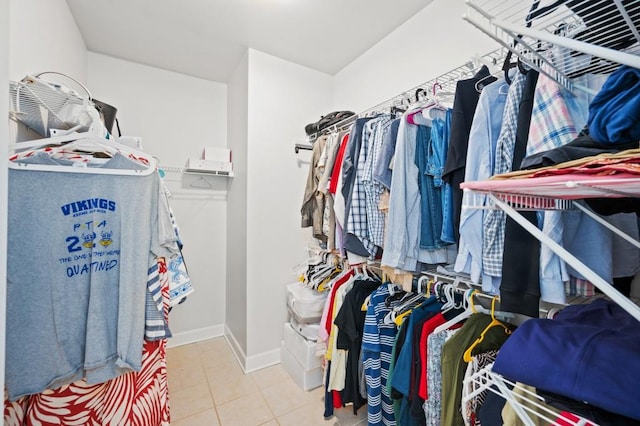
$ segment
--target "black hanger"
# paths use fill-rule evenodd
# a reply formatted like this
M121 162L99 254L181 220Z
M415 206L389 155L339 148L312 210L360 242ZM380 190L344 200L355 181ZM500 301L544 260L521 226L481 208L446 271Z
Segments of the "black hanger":
M405 111L406 113L406 109L404 109L394 105L395 106L392 106L390 110L390 114L393 118L397 118L400 114L401 116Z
M385 301L385 305L386 307L390 307L390 306L393 301L400 300L406 295L411 294L409 293L408 293L403 290L398 290L392 295L386 297Z

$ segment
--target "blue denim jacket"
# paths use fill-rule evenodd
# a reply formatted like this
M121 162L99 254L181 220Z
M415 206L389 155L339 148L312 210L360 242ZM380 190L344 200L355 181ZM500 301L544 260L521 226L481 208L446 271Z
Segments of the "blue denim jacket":
M439 238L444 243L455 243L455 239L453 227L453 193L450 184L442 179L448 149L452 116L452 110L448 109L444 114L443 119L437 118L432 121L431 133L431 142L428 150L427 165L427 173L433 177L433 183L436 188L440 187L442 210L442 224Z

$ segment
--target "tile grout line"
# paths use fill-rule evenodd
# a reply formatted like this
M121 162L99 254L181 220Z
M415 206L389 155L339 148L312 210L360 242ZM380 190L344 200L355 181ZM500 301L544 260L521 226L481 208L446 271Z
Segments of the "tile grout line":
M279 424L279 423L275 414L273 410L269 404L264 396L263 391L262 393L263 389L258 388L258 392L263 400L268 409L272 416L272 418L260 424L268 423L269 421L274 420Z
M220 416L218 412L217 405L215 400L211 389L211 385L209 382L209 378L206 373L206 369L205 369L201 353L201 348L199 347L197 348L198 358L199 360L206 379L207 387L213 406L214 412L216 416L217 421L220 426L222 426L222 422ZM196 344L198 347L197 343Z

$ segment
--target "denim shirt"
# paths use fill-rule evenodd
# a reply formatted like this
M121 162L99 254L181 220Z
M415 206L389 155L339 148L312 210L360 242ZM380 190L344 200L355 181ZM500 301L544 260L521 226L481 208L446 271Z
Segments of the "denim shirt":
M408 123L404 115L399 126L395 152L393 159L393 170L389 203L389 211L387 221L387 230L381 264L407 271L417 271L417 261L430 264L447 263L448 259L447 249L425 250L419 248L419 232L421 224L420 203L420 195L418 185L418 168L415 163L417 132L417 126ZM421 114L417 114L415 118L418 124L428 124Z
M470 133L466 163L465 182L487 179L494 174L496 144L501 128L508 86L503 78L486 86L482 92L475 113ZM485 210L479 209L463 209L461 214L459 250L454 269L455 271L470 274L472 281L478 283L482 276L483 291L496 294L499 290L500 277L493 277L483 273L482 266L482 245L483 231L482 227ZM469 194L465 192L463 196L463 205L469 204L470 196L482 197L483 204L487 196L479 194Z
M427 173L433 177L433 183L436 188L440 188L442 216L442 224L439 237L442 242L447 243L455 243L453 224L453 192L450 184L442 179L447 156L450 133L452 114L452 110L449 109L442 112L443 118L437 117L432 121L431 134L431 138L428 151L427 162Z

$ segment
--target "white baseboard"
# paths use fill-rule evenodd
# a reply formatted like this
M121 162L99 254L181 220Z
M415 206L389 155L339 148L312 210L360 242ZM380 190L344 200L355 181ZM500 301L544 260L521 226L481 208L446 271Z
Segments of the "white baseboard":
M216 325L174 334L173 337L168 339L167 344L168 348L180 346L218 337L222 337L225 332L225 325L223 324Z
M242 369L245 374L247 373L245 367L246 359L246 355L244 351L232 332L226 324L224 326L224 336Z
M281 362L281 352L280 347L276 349L247 357L246 364L245 373L249 373L277 364Z
M245 374L248 374L255 371L277 364L281 362L280 352L280 348L265 352L255 355L247 356L230 329L225 324L225 331L224 335Z

